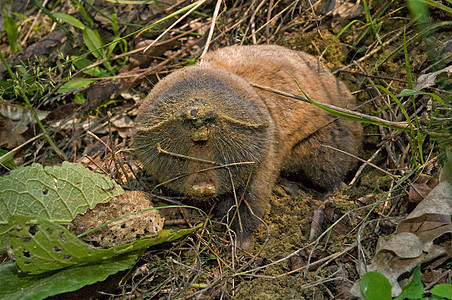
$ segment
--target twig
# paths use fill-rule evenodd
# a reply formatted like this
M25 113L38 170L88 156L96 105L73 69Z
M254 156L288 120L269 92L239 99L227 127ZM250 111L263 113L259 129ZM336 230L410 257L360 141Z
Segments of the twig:
M270 28L269 23L271 19L272 10L273 8L274 0L270 0L268 8L267 17L266 28L266 32L267 44L269 44L270 40Z
M208 0L199 0L197 4L181 17L178 19L162 33L148 46L143 50L143 54L144 53L155 44L169 31L176 25L181 21L184 19L200 6Z
M261 2L258 6L254 11L250 19L251 32L251 36L253 44L256 45L257 43L256 36L255 19L256 15L258 12L267 1L263 0L265 1L261 1Z
M405 130L409 124L405 121L399 122L395 122L382 119L377 117L371 116L354 111L328 104L316 101L312 101L315 103L330 109L343 113L365 120L387 126L388 127L401 130ZM312 104L309 100L303 97L271 88L266 86L262 86L251 82L249 82L251 86L264 90L268 91L284 96L298 100Z
M113 153L113 150L100 138L92 132L89 130L87 130L87 133L91 136L97 140L102 144L104 145L106 149L112 153Z
M23 47L25 46L28 39L31 33L35 29L35 25L37 22L39 17L41 16L42 10L38 10L38 12L31 25L26 35L22 41L21 43ZM44 0L44 1L42 4L43 7L47 6L48 0ZM55 22L54 24L56 24Z
M342 150L331 146L322 144L321 146L324 147L334 150L352 157L364 163L369 165L382 172L386 174L392 178L395 179L395 176L391 173L379 167L372 163L352 154Z
M203 61L203 59L208 50L213 34L216 22L219 12L219 10L221 6L222 0L217 0L216 6L212 17L211 25L206 43L206 44L202 53L199 59L200 63L204 62Z
M394 77L382 76L375 75L371 75L366 73L354 71L344 70L340 69L342 70L338 70L338 72L344 72L356 75L361 76L378 79L388 80L401 82L406 83L407 83L407 80Z
M371 161L376 158L376 157L380 152L382 149L382 147L379 147L374 153L367 161L360 166L351 182L348 184L351 186L353 185L359 176L362 172L366 165L370 164Z
M293 6L296 5L296 1L294 1L285 8L280 12L274 16L271 20L267 21L267 22L257 29L255 33L257 33L261 31L264 28L270 23L274 20L276 19L282 14L288 10Z
M43 136L45 134L43 133L40 134L32 138L18 146L13 149L9 151L5 154L1 156L0 157L0 162L2 162L7 156L23 147L24 146Z
M187 1L188 0L180 0L178 1L169 7L165 9L165 12L169 12L183 3Z

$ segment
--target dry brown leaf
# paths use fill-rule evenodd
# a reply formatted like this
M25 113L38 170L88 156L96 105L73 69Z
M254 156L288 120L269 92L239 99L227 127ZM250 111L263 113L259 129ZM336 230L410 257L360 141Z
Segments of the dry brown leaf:
M408 219L421 216L421 215L429 213L436 214L452 215L452 187L450 183L444 182L440 182L428 195L422 202L418 204L416 208L409 214Z
M432 189L425 183L413 183L410 187L408 198L409 202L419 203L420 202L425 198Z
M402 259L419 257L422 253L423 248L422 243L420 239L416 234L408 232L403 232L396 235L392 235L384 244L384 246L380 245L381 249L377 249L377 253L380 252L384 253L390 251Z
M443 167L440 174L440 178L439 178L441 182L443 181L452 184L452 151L447 151L447 155L448 159L444 166Z
M32 111L25 107L20 106L9 103L5 101L0 101L0 146L6 145L6 147L11 148L17 146L25 140L21 135L23 133L27 130L29 125L35 123L35 119ZM50 112L47 111L35 110L39 120L44 120Z
M418 83L414 89L415 90L419 91L421 90L429 87L436 86L436 80L437 76L445 72L448 77L451 77L452 73L452 65L443 69L430 73L419 76L418 81Z
M343 19L348 19L355 18L359 16L363 13L364 13L364 7L360 4L359 0L356 4L352 3L344 2L337 1L336 7L334 8L333 12L333 16L335 17L339 17Z
M89 130L94 133L98 135L106 134L107 130L101 123L100 119L94 116L89 116L86 118L78 118L66 119L53 122L49 125L52 127L59 130L70 130L82 128L84 130Z
M129 216L100 228L81 238L86 241L98 243L101 247L120 245L140 237L155 235L163 229L164 221L157 210L150 210ZM88 230L125 215L142 210L152 208L150 201L143 192L135 191L129 191L117 197L111 199L109 202L97 204L94 209L88 210L85 214L77 215L72 224L75 228L75 233L80 234Z
M128 116L126 115L122 115L116 117L111 120L111 122L115 129L117 129L119 134L122 138L129 138L131 135L134 124L133 120Z
M10 119L4 117L0 114L0 146L5 146L8 148L13 148L17 146L25 140L20 133L24 132L29 128L21 122L15 122Z
M386 242L379 242L380 246L370 266L368 267L368 271L377 271L384 275L389 281L392 286L392 296L395 297L399 295L402 291L398 281L400 276L405 273L410 273L414 268L420 264L434 259L447 254L444 248L436 245L433 245L428 253L422 252L418 257L406 259L397 256L394 252L386 250ZM409 238L404 240L407 241Z
M15 122L20 122L25 125L29 125L31 123L36 122L33 113L28 108L12 104L5 101L0 101L0 114L7 118L8 118ZM50 112L47 111L35 110L39 120L43 120Z
M447 246L435 245L434 241L445 234L452 232L452 224L451 220L452 210L452 186L446 182L440 182L413 211L406 219L400 222L395 233L386 239L382 238L379 239L375 255L367 270L380 272L387 277L392 286L392 296L398 296L402 291L398 281L400 276L405 273L410 272L418 265L424 263L437 259L448 254L448 250ZM352 290L355 295L359 297L359 289L356 282Z
M452 232L452 223L449 215L441 214L433 214L427 213L418 217L410 218L404 220L400 222L396 231L396 236L406 233L412 232L416 234L423 246L421 250L428 251L431 246L433 245L433 241L437 238L448 232Z

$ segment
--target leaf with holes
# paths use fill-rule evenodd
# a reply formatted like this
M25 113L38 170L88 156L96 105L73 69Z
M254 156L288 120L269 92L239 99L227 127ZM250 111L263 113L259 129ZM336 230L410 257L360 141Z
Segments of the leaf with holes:
M10 300L45 299L51 296L69 292L75 291L85 286L104 280L109 276L121 271L129 269L134 266L138 253L130 253L104 261L100 264L86 265L64 269L60 271L41 275L26 275L17 271L16 263L10 261L0 264L0 276L2 279L2 284L0 284L0 299Z
M11 215L22 215L43 218L62 224L68 224L80 213L84 213L87 209L92 208L97 204L107 202L112 198L124 193L123 188L106 176L95 173L79 165L63 162L61 167L44 167L39 164L12 170L9 175L0 177L0 254L11 242L7 234L11 227L7 223Z
M126 253L139 252L151 246L175 240L192 233L199 229L202 224L189 229L171 230L161 230L157 235L152 237L139 239L122 245L104 249L94 249L88 244L80 240L73 234L64 227L60 225L45 219L26 216L14 215L10 217L11 230L9 231L12 243L12 246L18 267L23 271L32 274L39 274L69 267L77 265L99 263L105 260L122 255Z

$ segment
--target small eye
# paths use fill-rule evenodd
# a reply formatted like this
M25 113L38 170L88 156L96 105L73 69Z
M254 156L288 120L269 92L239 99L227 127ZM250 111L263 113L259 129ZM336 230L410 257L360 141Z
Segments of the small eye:
M197 118L198 116L198 109L193 109L190 111L190 115L193 117Z

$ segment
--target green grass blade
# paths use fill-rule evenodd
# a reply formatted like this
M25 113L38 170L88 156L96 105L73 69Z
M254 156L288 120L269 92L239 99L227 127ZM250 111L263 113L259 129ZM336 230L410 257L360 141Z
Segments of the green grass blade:
M429 5L435 7L444 11L450 14L452 14L452 8L446 6L439 2L431 0L416 0ZM452 3L452 1L449 1L449 3Z
M5 8L4 11L4 24L8 42L9 45L11 50L11 54L13 55L18 52L21 48L18 42L17 42L19 35L18 27L14 19L8 15L8 13Z
M437 101L442 104L445 104L445 102L437 95L433 93L424 92L410 89L405 89L400 92L400 96L405 96L422 95L426 95L431 97Z
M428 26L413 37L412 38L408 40L406 44L409 45L420 37L431 31L433 31L437 29L437 28L448 27L452 26L452 21L444 21L439 23ZM371 71L373 71L377 70L380 66L386 62L391 58L397 54L403 49L403 45L401 45L391 53L383 59L382 60L377 62L373 70Z
M86 26L81 22L77 19L70 15L63 13L54 13L53 15L57 18L73 26L82 30L84 30Z
M414 132L411 132L411 136L412 138L410 142L412 143L412 151L413 163L416 163L416 157L419 157L422 165L424 163L423 154L423 137L420 131L418 129L416 133L417 142L417 146L418 152L415 156L414 142L412 140L414 137ZM406 38L406 33L404 28L403 41L404 49L405 67L407 80L409 89L413 89L412 77L408 52ZM410 98L412 102L414 113L414 117L416 128L420 128L418 118L416 114L416 102L413 94Z
M319 60L323 57L326 52L335 41L351 26L355 23L359 22L360 23L364 25L365 23L359 20L353 20L342 29L341 30L322 52L319 58Z
M370 86L374 86L380 89L390 96L399 107L400 108L402 113L405 117L409 125L410 129L410 130L414 130L413 125L409 116L406 110L403 106L399 99L391 92L386 88L380 85L372 85Z

